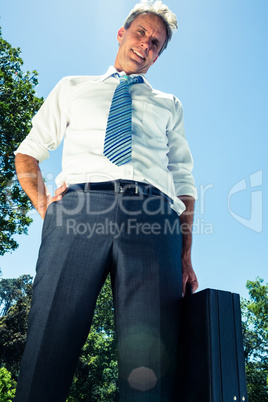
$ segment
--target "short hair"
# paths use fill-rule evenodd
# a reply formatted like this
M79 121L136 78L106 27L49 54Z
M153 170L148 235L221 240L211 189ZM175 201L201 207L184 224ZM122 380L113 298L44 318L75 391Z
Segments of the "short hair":
M135 5L133 9L130 12L123 25L125 29L128 29L133 21L141 14L147 14L151 13L156 15L161 18L165 25L166 31L166 38L164 43L162 47L159 52L159 55L166 49L168 44L172 37L173 31L175 31L178 27L177 19L175 14L164 4L163 4L161 0L141 0L141 2Z

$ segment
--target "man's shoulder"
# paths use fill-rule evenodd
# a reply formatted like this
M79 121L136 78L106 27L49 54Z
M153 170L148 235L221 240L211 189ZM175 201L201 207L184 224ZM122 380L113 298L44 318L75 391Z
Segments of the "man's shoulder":
M63 83L65 83L70 86L75 86L83 84L92 82L92 83L100 81L103 79L103 75L80 75L76 76L67 76L62 78L60 82Z
M180 100L174 95L170 93L165 92L152 88L152 92L151 93L153 98L158 99L165 102L165 101L168 103L172 103L175 107L176 109L181 108L182 108L182 104Z

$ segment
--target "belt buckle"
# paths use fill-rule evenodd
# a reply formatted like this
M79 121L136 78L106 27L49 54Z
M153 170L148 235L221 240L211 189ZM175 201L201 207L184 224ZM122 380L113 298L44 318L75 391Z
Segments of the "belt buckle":
M84 193L86 193L90 191L90 182L86 182L84 185L84 191L83 189Z
M132 183L128 185L127 184L123 185L119 182L117 182L115 186L115 193L123 193L128 189L134 188L134 194L139 194L139 184L136 182Z
M114 190L115 194L123 193L124 190L122 186L121 185L120 181L115 181L114 184Z

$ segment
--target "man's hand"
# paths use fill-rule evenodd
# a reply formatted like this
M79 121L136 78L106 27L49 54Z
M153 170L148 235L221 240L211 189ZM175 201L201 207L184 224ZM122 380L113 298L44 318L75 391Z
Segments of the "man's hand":
M34 158L30 156L23 154L18 153L15 158L15 163L17 175L19 181L23 189L30 199L33 205L39 213L43 220L44 219L48 206L53 202L61 199L63 195L67 188L65 183L55 191L55 196L51 197L46 188L43 179L39 166L38 161Z
M46 192L47 202L45 206L41 209L39 208L38 212L39 212L42 219L44 219L46 212L47 209L50 204L56 201L57 201L61 200L67 189L66 183L63 184L63 185L56 189L55 194L53 197L48 193L48 191Z
M48 202L47 207L53 202L61 200L67 189L66 183L63 184L63 185L56 189L55 194L53 197L49 194L47 195L48 199Z
M183 297L185 296L186 288L186 283L190 284L192 288L192 291L195 292L199 286L196 274L195 273L192 266L191 257L186 256L182 256L182 293Z

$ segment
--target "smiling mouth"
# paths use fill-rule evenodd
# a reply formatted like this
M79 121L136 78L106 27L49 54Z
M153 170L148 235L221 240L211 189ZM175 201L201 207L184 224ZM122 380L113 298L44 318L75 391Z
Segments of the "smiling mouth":
M145 60L145 57L144 57L138 52L132 49L133 53L137 55L140 59Z

